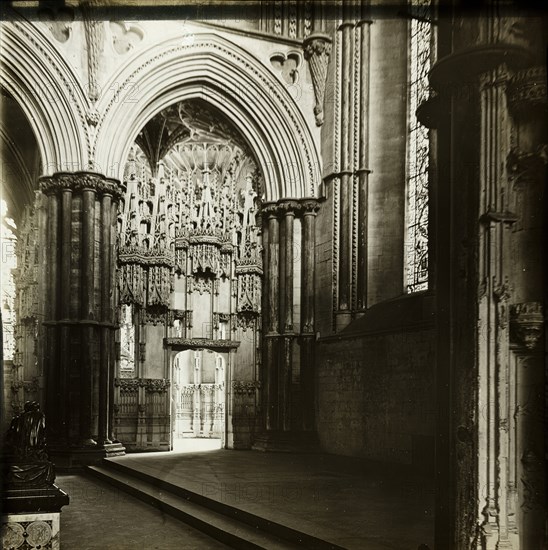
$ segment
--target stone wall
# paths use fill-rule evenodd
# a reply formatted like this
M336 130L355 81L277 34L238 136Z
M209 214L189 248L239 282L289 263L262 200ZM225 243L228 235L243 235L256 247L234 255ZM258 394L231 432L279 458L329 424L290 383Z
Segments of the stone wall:
M354 322L339 336L320 339L318 343L316 371L316 408L318 433L323 450L330 453L362 457L383 462L409 464L428 469L432 467L434 455L435 413L435 348L436 336L431 312L432 296L413 295L379 305L370 309L365 317Z

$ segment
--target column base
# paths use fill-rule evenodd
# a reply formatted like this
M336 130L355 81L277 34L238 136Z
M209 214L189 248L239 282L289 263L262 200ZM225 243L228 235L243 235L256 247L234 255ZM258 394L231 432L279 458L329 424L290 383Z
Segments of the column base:
M103 445L97 445L93 447L80 446L76 447L58 447L50 446L49 450L50 458L55 465L56 469L77 469L89 465L100 463L102 459L117 456L121 456L125 454L125 447L120 443L112 443Z
M302 432L292 431L288 432L278 431L266 431L256 437L252 446L252 450L267 452L313 453L321 452L318 438L316 432Z

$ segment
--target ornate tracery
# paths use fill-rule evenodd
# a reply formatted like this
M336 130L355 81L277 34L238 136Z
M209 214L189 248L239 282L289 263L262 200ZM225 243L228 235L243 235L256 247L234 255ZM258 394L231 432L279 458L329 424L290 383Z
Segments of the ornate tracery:
M407 185L405 266L406 270L405 281L407 293L428 289L428 189L429 144L428 129L417 120L416 113L418 107L427 99L429 91L428 74L431 64L431 26L430 19L431 0L422 0L417 4L413 4L410 25L409 119L408 142L408 168Z
M222 116L203 101L191 100L170 106L151 119L140 132L130 152L125 172L126 191L124 203L119 213L119 264L118 277L119 301L123 313L129 305L136 312L133 317L135 332L131 333L131 320L123 324L120 336L120 377L169 377L162 349L174 341L195 343L208 350L218 342L236 341L242 350L241 369L248 376L255 376L258 369L260 350L252 335L261 328L262 247L260 210L262 199L262 179L254 158L245 141ZM121 366L129 366L131 354L128 337L134 333L135 366L127 371ZM132 406L137 414L145 406L139 393L134 392ZM168 418L164 430L170 428Z

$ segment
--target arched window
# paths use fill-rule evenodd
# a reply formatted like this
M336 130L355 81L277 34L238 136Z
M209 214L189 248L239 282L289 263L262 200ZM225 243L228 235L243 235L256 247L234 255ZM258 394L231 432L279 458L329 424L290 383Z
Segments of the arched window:
M419 106L428 96L428 73L432 64L431 51L432 28L431 19L431 0L421 0L410 4L409 10L410 17L409 92L409 103L406 198L406 231L404 260L405 264L405 279L406 291L410 293L428 289L428 216L429 212L428 199L429 140L428 129L419 123L416 116L416 111Z

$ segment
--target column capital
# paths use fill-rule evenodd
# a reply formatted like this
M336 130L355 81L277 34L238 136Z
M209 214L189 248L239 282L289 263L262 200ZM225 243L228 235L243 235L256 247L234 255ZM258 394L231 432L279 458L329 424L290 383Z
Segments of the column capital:
M508 104L510 110L515 116L526 117L537 116L537 114L542 114L546 117L546 110L548 110L547 81L546 67L542 66L534 66L516 72L509 80L506 88L507 92Z
M118 180L113 178L109 178L99 173L83 171L78 172L57 172L50 176L43 176L39 178L39 182L40 188L44 194L49 195L58 193L64 190L69 190L73 192L81 192L85 190L91 190L101 195L110 195L115 199L121 199L126 187Z
M526 302L515 304L510 307L510 323L512 340L519 346L531 351L535 349L539 340L541 339L544 329L544 323L543 308L541 302Z
M301 207L303 216L308 216L310 215L315 216L320 209L320 205L318 199L310 198L311 199L306 199L301 202Z
M262 212L265 216L268 219L272 219L277 217L278 215L278 205L275 203L269 203L267 204L263 204L262 211Z
M296 212L300 211L300 205L299 201L295 200L282 200L278 205L278 210L281 215L286 216L295 216Z
M444 97L449 97L463 88L471 88L476 89L475 78L479 84L480 75L504 64L512 68L525 66L530 63L532 58L530 52L523 48L512 44L500 43L480 44L450 54L438 60L430 70L429 81L434 90Z

